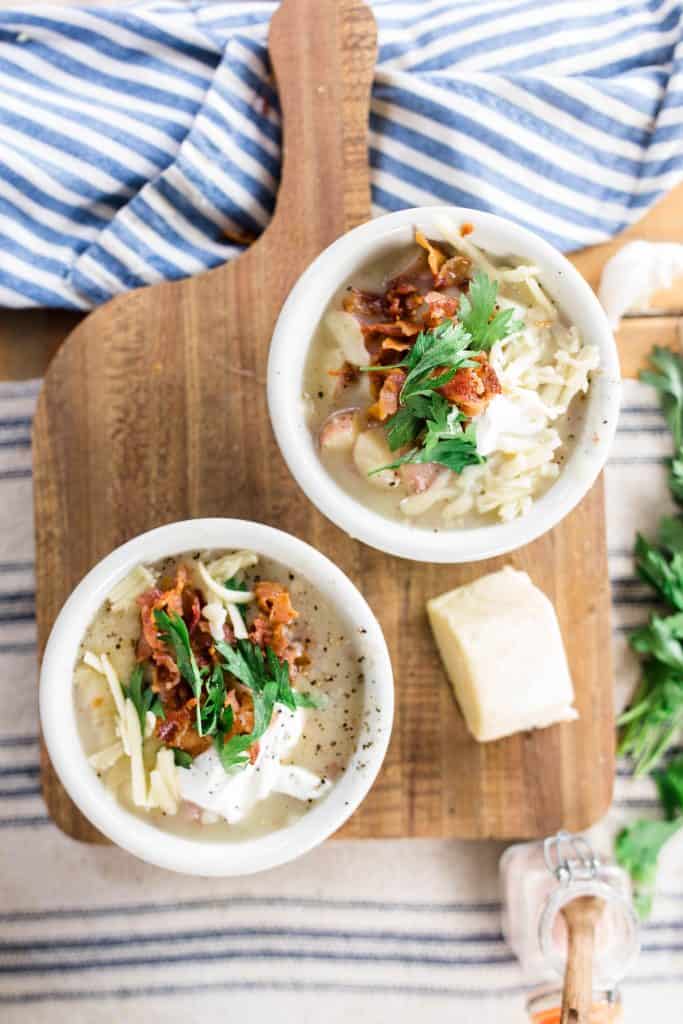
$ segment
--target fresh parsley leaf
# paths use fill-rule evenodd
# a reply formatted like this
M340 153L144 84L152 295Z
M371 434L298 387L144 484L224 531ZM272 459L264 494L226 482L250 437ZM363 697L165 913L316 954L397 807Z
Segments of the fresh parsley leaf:
M652 770L675 739L683 722L683 678L678 672L667 665L654 659L650 659L644 663L641 682L629 708L618 718L618 725L623 729L618 749L620 754L630 756L634 762L634 775L639 776Z
M203 735L214 735L220 730L224 709L226 694L223 671L220 665L215 665L206 684L206 695L201 710L202 727Z
M495 342L523 329L524 325L521 321L513 320L514 309L503 310L495 314L495 309L498 290L498 284L482 272L476 272L467 293L461 296L458 313L461 324L471 336L471 349L476 350L489 350Z
M246 592L248 589L246 583L240 580L236 576L233 576L224 582L225 589Z
M459 475L467 466L484 463L485 459L478 454L477 450L475 426L470 423L465 430L459 435L438 440L429 448L423 448L419 462L431 462L443 465Z
M235 735L226 743L223 736L217 735L214 741L215 748L220 758L223 768L227 772L234 768L246 766L249 762L248 750L256 740L253 733L244 735Z
M672 820L683 813L683 755L671 760L664 770L654 773L654 778L657 785L661 803L664 809L667 819Z
M683 358L668 348L655 347L650 355L650 362L655 369L640 372L640 380L655 387L659 393L661 406L672 434L676 453L683 445Z
M658 858L661 850L665 844L683 825L683 817L672 821L663 821L639 820L621 831L617 837L615 845L615 852L618 863L630 873L635 886L634 904L641 917L647 917L651 910L655 884Z
M217 642L215 646L229 672L239 680L253 692L257 692L262 688L263 674L263 655L260 649L249 641L237 641L236 646L232 646L222 641Z
M173 751L175 765L186 769L191 766L193 759L191 755L187 752L178 748L171 748Z
M150 705L149 710L158 718L165 720L166 716L164 707L159 696L156 694Z
M430 405L429 400L417 395L401 407L386 423L386 434L389 447L393 451L413 443L422 431L424 427L424 421L428 413Z
M405 368L408 372L400 396L400 404L407 404L409 399L422 395L429 397L435 390L448 382L460 367L474 365L472 358L473 353L467 350L471 337L461 324L451 319L446 319L439 326L419 333L412 347L404 359L389 366L375 365L360 367L362 372L383 371ZM443 368L444 372L436 376L431 376L436 368Z
M640 379L656 388L659 393L660 404L673 438L674 448L673 456L669 461L669 489L676 502L683 503L683 357L667 348L655 347L650 354L650 362L653 369L640 372Z
M196 710L196 722L198 735L202 735L202 721L200 699L202 694L203 680L191 647L189 634L184 620L177 614L170 616L163 610L155 610L154 615L161 639L172 651L179 670L182 676L189 684L197 701Z
M683 555L683 518L673 516L671 517L662 517L659 522L658 537L659 544L666 549L672 554L679 554ZM683 580L683 569L681 575Z
M641 578L655 589L657 595L677 609L683 611L683 552L677 550L670 558L665 551L650 542L638 533L635 549L636 570ZM674 535L671 525L663 525L672 521L664 520L660 529L664 528L664 536L673 543ZM663 541L665 548L670 545Z
M410 399L420 395L430 397L437 389L450 381L459 368L475 365L471 357L474 354L467 349L472 337L460 323L447 319L437 327L419 334L413 347L408 354L406 361L408 372L400 396L400 402L404 404ZM443 368L443 372L433 377L434 371L439 368Z
M434 394L429 403L429 412L424 422L424 434L420 447L415 447L390 464L371 471L371 475L386 469L394 469L409 463L437 463L445 466L459 474L467 465L478 464L486 460L477 453L475 427L471 422L464 430L462 425L463 417L456 406L452 406L442 395Z
M669 472L668 483L670 492L676 502L683 505L683 457L674 457L669 462Z
M239 640L234 647L223 642L216 643L216 648L229 672L241 681L251 691L254 713L254 725L251 734L233 736L225 743L225 738L232 725L232 717L229 724L222 722L222 730L217 730L216 747L225 771L248 763L247 750L264 735L271 722L275 704L280 703L293 710L299 707L320 707L317 699L306 694L301 694L291 688L288 663L280 660L271 648L267 646L265 655L259 647L247 640Z
M635 630L630 634L630 644L640 654L652 656L664 665L683 673L683 648L679 640L683 635L683 612L663 619L655 615L651 616L649 625Z
M143 666L138 664L134 668L127 685L121 685L125 697L131 700L137 712L143 736L145 732L147 712L151 710L157 717L166 717L159 698L150 687L145 685Z

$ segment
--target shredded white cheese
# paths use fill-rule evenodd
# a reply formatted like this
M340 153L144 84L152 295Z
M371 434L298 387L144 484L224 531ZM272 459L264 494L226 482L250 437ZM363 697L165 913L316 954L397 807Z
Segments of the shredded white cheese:
M230 590L218 582L209 572L206 566L199 560L196 564L198 576L208 591L225 603L240 604L249 602L254 599L254 594L249 591Z
M90 756L88 760L93 769L99 774L106 772L115 764L124 753L123 745L119 739L116 742Z
M228 614L225 605L218 602L210 602L203 607L202 614L209 624L211 635L216 642L225 640L224 631L224 627Z
M109 600L112 611L117 612L125 611L133 606L137 597L155 584L155 576L145 567L141 565L135 567L127 576L114 586L109 596Z
M248 639L248 632L243 618L237 606L231 603L228 603L227 607L234 633L236 639Z
M125 699L118 676L107 654L96 655L90 651L86 651L83 660L85 664L106 678L113 697L117 712L116 729L123 752L130 758L132 797L137 806L146 806L147 792L145 772L142 754L142 744L143 740L139 717L134 705L130 699ZM111 755L114 747L110 747L105 751L98 752L106 764L108 751ZM95 770L101 771L105 769L94 766ZM111 762L112 766L120 754Z
M161 748L157 754L155 768L151 771L149 793L147 806L151 809L157 807L167 814L172 815L176 814L181 797L173 752L167 748Z
M109 686L116 708L118 716L122 719L124 712L124 699L123 694L118 676L111 663L106 653L99 656L87 650L83 659L84 663L97 672L105 677Z
M125 706L125 716L122 723L125 731L124 747L127 746L130 759L131 777L131 788L133 801L138 806L143 807L147 806L147 785L142 752L142 743L143 739L137 710L130 699L126 699Z
M240 571L244 569L249 568L257 564L259 556L255 552L247 550L241 550L232 552L215 559L206 566L207 570L212 577L217 580L224 580L232 578Z

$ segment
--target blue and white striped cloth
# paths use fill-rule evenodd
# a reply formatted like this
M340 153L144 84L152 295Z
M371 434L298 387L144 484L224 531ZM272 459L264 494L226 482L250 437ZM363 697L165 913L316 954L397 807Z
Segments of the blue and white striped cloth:
M266 53L267 24L276 4L262 0L219 0L210 3L153 0L87 8L49 6L0 10L0 306L47 305L86 309L127 288L192 274L233 257L244 247L239 240L259 234L271 215L279 177L280 118ZM682 0L374 0L380 47L372 100L370 134L373 198L375 213L438 201L491 209L530 226L565 251L606 240L637 218L683 176Z
M111 1024L126 1019L133 1024L183 1024L232 1020L261 1024L275 1019L280 1024L414 1023L522 1024L526 982L502 938L496 866L501 844L440 841L331 841L298 862L250 879L207 880L178 877L142 864L115 848L83 846L65 837L48 818L39 791L33 553L30 428L38 385L34 382L0 387L0 1021L7 1024ZM647 619L648 589L635 576L630 552L636 527L650 534L667 501L663 461L671 442L651 388L627 380L618 435L607 473L609 562L613 592L618 701L622 703L636 680L637 665L625 642L626 631ZM649 1019L678 1020L683 999L683 834L666 849L654 915L643 934L644 951L624 991L628 1024L641 1024ZM659 813L651 781L630 779L626 766L619 766L613 810L596 837L609 851L612 828L636 816Z

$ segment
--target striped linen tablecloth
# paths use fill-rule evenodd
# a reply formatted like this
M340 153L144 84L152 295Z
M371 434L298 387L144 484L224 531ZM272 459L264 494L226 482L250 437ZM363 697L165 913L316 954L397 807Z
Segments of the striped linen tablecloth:
M2 1L0 16L0 306L45 305L87 308L128 287L199 272L240 252L235 237L258 235L271 215L279 177L280 119L265 48L268 22L276 5L262 0L202 3L167 0L86 8L49 5L15 10ZM683 176L682 0L460 0L375 0L379 53L371 104L370 155L375 213L439 202L488 209L527 224L564 251L604 241L635 220Z
M176 1024L229 1017L259 1024L273 1017L286 1024L405 1021L473 1021L500 1024L522 1023L526 982L501 936L497 865L501 844L448 841L332 841L293 864L246 880L182 878L145 865L117 849L82 845L64 836L48 818L39 791L30 434L38 381L0 387L0 947L0 1020L5 1024L56 1024L64 1019L85 1024L127 1020ZM634 578L631 550L636 527L651 533L668 500L662 461L669 449L669 436L651 389L627 380L618 437L607 472L609 564L614 596L617 702L622 703L636 680L637 666L625 643L625 632L648 614L646 589ZM643 932L644 951L625 992L629 1022L645 1021L645 1014L683 1005L683 834L665 850L654 914ZM608 850L613 829L638 815L659 813L651 781L631 779L625 765L619 767L612 813L595 832L595 840Z
M38 382L0 385L0 1021L10 1023L74 1022L222 1020L316 1022L442 1021L522 1022L526 982L500 936L499 844L434 841L331 841L295 864L246 880L185 879L148 867L116 849L79 845L61 834L48 818L39 793L30 432ZM51 5L11 8L0 5L0 305L87 308L128 287L197 272L240 252L235 235L257 235L270 217L279 173L279 116L265 57L266 26L275 4L259 2L153 2L84 9ZM442 201L491 209L529 225L565 251L603 240L635 220L683 175L680 1L466 0L460 2L376 0L380 50L370 118L374 212ZM647 615L646 590L635 580L631 552L635 528L652 531L667 500L662 462L670 443L652 392L627 381L619 437L607 472L610 564L615 605L616 701L622 703L637 677L624 634ZM625 992L629 1022L669 1013L683 1002L683 838L666 849L654 915L644 930L644 952ZM633 781L621 766L612 813L594 835L608 850L614 826L658 807L650 781Z

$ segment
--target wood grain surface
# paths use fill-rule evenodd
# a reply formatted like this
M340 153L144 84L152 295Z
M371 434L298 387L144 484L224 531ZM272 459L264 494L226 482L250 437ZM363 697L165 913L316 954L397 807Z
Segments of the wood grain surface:
M55 616L69 592L95 562L131 536L162 523L198 516L238 516L270 523L298 535L334 559L361 588L383 625L396 672L397 712L390 750L378 783L341 835L364 837L411 836L516 837L585 827L606 812L612 793L614 743L610 621L602 481L556 530L510 557L469 566L419 565L388 557L350 539L321 516L295 486L276 447L267 416L264 369L273 325L289 288L310 260L339 234L370 216L366 141L369 91L375 54L375 32L370 14L358 0L285 0L272 22L270 48L284 115L284 165L275 218L264 234L240 259L197 278L128 293L94 312L73 331L52 361L39 401L34 428L34 475L39 646L43 648ZM526 569L556 604L566 642L581 716L578 722L479 746L469 737L443 672L425 620L424 600L505 563ZM70 835L90 841L98 837L69 801L44 756L42 785L51 816Z

